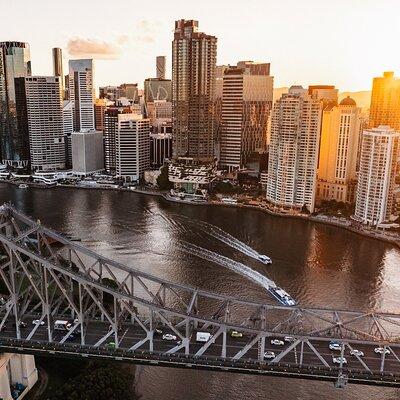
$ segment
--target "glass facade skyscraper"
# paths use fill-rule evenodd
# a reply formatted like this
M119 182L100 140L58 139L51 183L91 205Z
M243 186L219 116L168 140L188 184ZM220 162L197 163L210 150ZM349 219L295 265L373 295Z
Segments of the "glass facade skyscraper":
M16 105L15 82L15 78L31 76L31 65L29 44L22 42L0 42L0 130L1 160L5 164L22 167L28 165L29 161L29 140L25 130L18 130L18 119Z

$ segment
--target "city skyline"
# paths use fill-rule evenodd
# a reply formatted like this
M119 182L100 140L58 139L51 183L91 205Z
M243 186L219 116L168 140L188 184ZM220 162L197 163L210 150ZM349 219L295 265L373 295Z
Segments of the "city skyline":
M137 82L142 86L144 79L156 75L154 60L157 55L167 55L167 77L171 76L171 37L174 21L180 18L200 20L202 31L209 32L218 38L217 64L234 64L240 60L252 60L272 63L271 73L275 78L275 87L316 84L334 84L342 91L370 90L372 76L379 76L383 70L393 70L398 73L400 65L400 55L392 51L389 38L400 34L400 30L395 19L400 6L395 0L387 0L379 2L353 0L350 6L343 0L338 1L334 5L325 1L308 0L300 3L290 0L275 4L271 1L250 0L245 7L230 7L226 0L214 4L207 0L195 6L179 0L167 4L155 0L150 14L147 7L133 10L130 2L123 0L117 1L118 26L110 26L108 4L102 0L96 2L96 18L88 19L87 15L93 12L93 1L81 4L72 0L67 8L52 4L47 0L43 0L40 14L36 5L17 1L8 6L10 15L18 15L22 23L14 24L11 18L2 22L7 39L28 42L31 47L32 69L33 75L52 75L52 47L63 48L65 66L69 59L93 57L96 61L96 88L107 84L116 85L125 82ZM376 18L383 9L392 11L385 13L385 18ZM74 12L75 6L80 8L79 14ZM229 6L229 19L225 16ZM71 19L75 22L71 30ZM214 12L209 12L211 6Z

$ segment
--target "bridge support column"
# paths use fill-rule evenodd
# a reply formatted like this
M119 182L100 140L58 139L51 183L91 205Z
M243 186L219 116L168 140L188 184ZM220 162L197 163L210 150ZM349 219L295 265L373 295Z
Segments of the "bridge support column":
M1 354L0 359L0 398L6 400L12 400L12 398L10 388L10 380L9 367L8 367L11 354Z
M38 379L38 372L35 363L34 356L30 355L18 354L10 354L10 365L11 379L11 383L21 383L30 389L34 386Z

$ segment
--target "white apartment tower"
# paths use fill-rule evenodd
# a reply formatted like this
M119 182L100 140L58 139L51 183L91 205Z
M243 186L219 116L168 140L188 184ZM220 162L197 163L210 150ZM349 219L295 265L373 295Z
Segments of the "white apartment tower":
M55 77L33 76L35 77L18 78L24 81L26 100L26 105L30 150L30 158L32 170L43 171L61 169L65 168L65 151L63 127L62 100L62 77Z
M306 205L309 212L313 212L314 208L315 197L321 114L322 107L320 101L311 97L301 86L292 86L287 93L277 100L274 106L272 117L267 187L267 200L278 206L286 208L295 208L299 209Z
M400 133L387 126L380 126L376 128L368 129L363 131L356 201L356 205L354 218L362 223L374 226L390 221L393 209L393 192L395 183L396 167L397 158L399 154L400 140Z
M355 198L357 157L361 132L361 109L357 107L355 101L349 97L341 101L339 105L329 104L323 109L318 175L317 200L334 200L341 202L354 203Z
M229 169L239 169L244 166L252 154L266 151L268 124L272 106L273 92L273 79L270 75L270 63L239 62L237 66L226 68L223 75L220 139L220 166Z
M83 129L95 130L94 107L95 100L94 77L94 68L92 59L80 59L78 60L69 60L69 99L74 102L74 131L79 131Z
M130 182L136 182L143 177L144 171L150 168L150 119L144 119L141 115L135 114L118 114L118 129L116 139L116 175Z

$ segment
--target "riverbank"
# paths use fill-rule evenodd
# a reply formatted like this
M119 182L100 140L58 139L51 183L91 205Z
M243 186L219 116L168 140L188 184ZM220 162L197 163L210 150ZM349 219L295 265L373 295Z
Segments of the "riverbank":
M270 215L282 218L288 218L301 219L306 221L310 221L321 224L333 226L347 230L358 235L388 243L400 249L400 237L393 237L378 231L374 231L364 228L359 228L352 225L350 220L341 221L336 219L333 219L323 215L315 216L303 214L283 213L274 211L266 207L252 204L244 204L242 203L230 204L215 200L195 201L182 199L170 196L167 191L161 191L133 188L95 186L90 186L61 184L49 187L48 185L33 183L25 183L30 187L41 189L54 189L58 187L70 189L98 190L103 191L118 191L129 192L143 195L159 197L168 202L187 205L198 206L240 208L245 208L260 211ZM18 187L20 183L3 180L0 183L10 184Z

